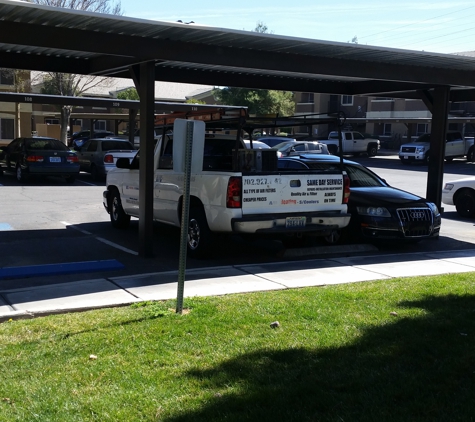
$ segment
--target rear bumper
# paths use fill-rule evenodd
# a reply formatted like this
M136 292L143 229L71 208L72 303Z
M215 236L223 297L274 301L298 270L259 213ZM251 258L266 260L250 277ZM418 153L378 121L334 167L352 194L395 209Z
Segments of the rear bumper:
M72 165L69 167L64 166L62 167L49 167L29 166L24 169L26 173L35 176L77 176L80 170L79 165Z
M327 212L323 213L305 213L288 215L284 216L280 215L253 215L232 219L231 224L233 232L237 233L256 234L281 234L302 233L318 235L325 235L333 230L346 227L350 223L351 214L346 213ZM299 227L286 227L286 217L305 217L305 226Z

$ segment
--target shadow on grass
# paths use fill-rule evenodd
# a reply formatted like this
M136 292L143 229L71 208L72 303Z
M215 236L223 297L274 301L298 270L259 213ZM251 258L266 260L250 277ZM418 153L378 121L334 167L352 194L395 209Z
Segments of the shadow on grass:
M210 399L204 407L166 420L170 422L201 421L388 421L474 421L475 414L475 295L430 297L420 301L400 303L398 313L403 314L405 308L420 308L426 311L426 316L414 319L397 316L385 325L361 329L361 339L348 346L335 349L312 349L262 350L234 358L211 370L194 369L187 375L200 383L202 391L210 391Z

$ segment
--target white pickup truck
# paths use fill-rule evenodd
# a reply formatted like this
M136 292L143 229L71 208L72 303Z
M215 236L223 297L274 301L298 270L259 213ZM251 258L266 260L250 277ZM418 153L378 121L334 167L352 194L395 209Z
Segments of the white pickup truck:
M460 157L466 157L467 161L474 161L474 137L465 137L458 131L447 132L446 138L445 155L445 161L451 161L455 158ZM427 133L420 136L414 141L400 146L399 157L403 163L421 162L426 164L429 162L430 154L430 134Z
M353 131L342 131L342 147L344 155L352 155L356 156L365 153L369 156L376 156L380 147L380 140L373 138L368 138L359 132ZM331 155L340 155L339 144L339 139L338 130L330 132L327 140L319 140L319 142L326 144Z
M206 134L201 139L193 140L192 155L188 241L188 253L195 257L206 256L214 233L269 236L283 240L300 238L306 236L329 236L333 231L347 226L350 220L347 205L349 194L349 179L343 170L329 172L317 170L277 171L277 158L274 150L246 149L245 143L234 136ZM185 140L176 135L167 135L156 143L154 159L154 184L153 219L157 221L179 227L181 223L181 218L185 176L183 155ZM118 159L116 168L107 173L106 189L103 194L103 203L115 228L127 228L131 217L139 217L139 152L131 162L125 157Z

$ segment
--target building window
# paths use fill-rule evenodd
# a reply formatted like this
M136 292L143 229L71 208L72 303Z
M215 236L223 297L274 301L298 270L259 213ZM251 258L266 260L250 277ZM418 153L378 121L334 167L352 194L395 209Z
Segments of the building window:
M13 139L14 137L14 119L9 119L4 118L0 119L0 138L3 139Z
M301 103L314 103L314 93L307 93L305 92L301 94Z
M383 131L383 135L386 136L391 136L391 124L385 123L384 126Z
M350 106L353 105L353 96L349 95L342 95L341 98L341 104L346 106Z
M416 136L418 136L422 135L426 133L428 133L428 124L424 124L418 123L416 129Z
M14 75L13 71L6 69L1 69L0 72L0 84L3 85L14 85Z
M106 130L106 121L104 120L99 120L94 123L94 130Z
M45 124L60 124L59 119L51 118L45 118L44 121Z

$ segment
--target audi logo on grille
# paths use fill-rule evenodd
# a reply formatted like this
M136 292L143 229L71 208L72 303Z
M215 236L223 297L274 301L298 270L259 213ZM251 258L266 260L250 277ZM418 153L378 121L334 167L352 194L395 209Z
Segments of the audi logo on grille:
M420 212L412 211L410 214L411 218L414 219L419 219L424 218L424 214L421 210Z

